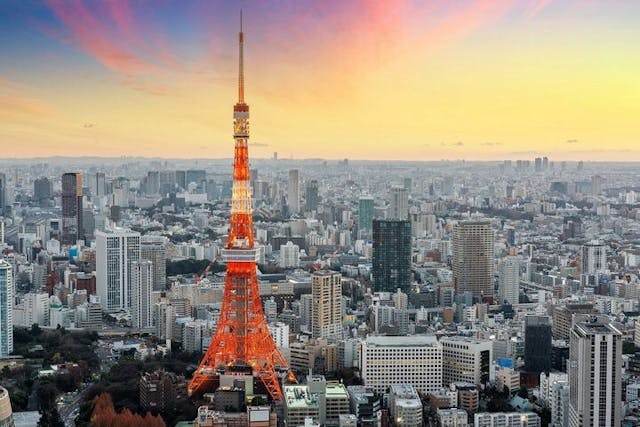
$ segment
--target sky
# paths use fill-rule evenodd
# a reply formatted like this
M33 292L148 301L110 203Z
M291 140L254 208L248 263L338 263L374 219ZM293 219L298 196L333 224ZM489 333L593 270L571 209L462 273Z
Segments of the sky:
M232 109L237 97L237 38L240 8L244 14L246 102L251 106L251 156L265 158L277 152L280 158L439 160L444 159L491 160L530 158L545 154L553 160L640 160L640 1L636 0L321 0L234 1L142 0L1 0L0 5L0 154L3 158L55 156L134 156L176 158L227 158L233 156Z

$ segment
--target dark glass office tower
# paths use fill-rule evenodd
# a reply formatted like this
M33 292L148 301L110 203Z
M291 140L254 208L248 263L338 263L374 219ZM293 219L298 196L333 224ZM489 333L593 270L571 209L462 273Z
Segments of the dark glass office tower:
M374 219L373 224L373 291L384 291L393 292L399 288L408 293L411 281L411 228L409 220L380 220Z
M62 233L61 240L63 244L71 245L75 244L77 240L84 238L83 233L83 224L82 201L83 194L82 189L82 177L80 173L66 173L62 175Z
M307 212L317 211L319 203L319 188L317 180L312 180L307 183L306 187L305 200L305 208Z
M525 369L529 372L541 373L542 372L549 372L551 368L552 356L552 337L551 322L549 316L530 315L525 317Z

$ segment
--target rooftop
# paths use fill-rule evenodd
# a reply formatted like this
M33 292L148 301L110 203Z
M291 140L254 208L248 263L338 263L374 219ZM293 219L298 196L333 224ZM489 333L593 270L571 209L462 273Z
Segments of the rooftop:
M423 335L401 336L391 336L371 335L366 338L366 343L368 346L405 347L428 346L432 346L437 345L438 341L435 335Z
M304 408L312 409L319 408L319 404L317 398L309 393L307 385L286 385L283 387L284 391L284 398L287 408L292 409L306 409Z

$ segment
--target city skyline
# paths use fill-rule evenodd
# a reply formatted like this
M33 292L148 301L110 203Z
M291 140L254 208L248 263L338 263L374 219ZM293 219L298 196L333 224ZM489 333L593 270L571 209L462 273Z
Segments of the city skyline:
M258 121L252 130L256 141L250 145L255 158L267 158L277 151L281 158L433 160L448 159L487 160L513 159L547 155L554 160L587 160L626 161L640 158L636 145L639 86L634 77L640 70L635 19L640 13L640 5L630 1L607 3L541 0L517 1L411 2L181 3L169 2L150 7L147 3L111 2L20 2L12 0L2 4L0 34L9 60L0 65L0 136L6 158L65 156L192 158L228 158L231 142L226 107L234 98L234 50L228 49L240 6L245 8L245 19L255 45L249 48L247 89Z

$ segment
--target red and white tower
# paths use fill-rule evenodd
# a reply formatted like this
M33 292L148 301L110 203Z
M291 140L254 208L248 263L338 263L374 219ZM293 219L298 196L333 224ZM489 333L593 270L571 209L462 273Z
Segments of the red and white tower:
M200 394L213 391L218 382L218 376L221 371L234 366L251 368L255 377L259 378L274 400L282 400L283 396L279 380L280 374L289 373L288 364L277 348L269 330L263 311L256 274L256 258L257 252L254 245L248 150L249 124L249 107L244 100L242 12L240 18L238 100L234 107L234 131L235 149L233 169L233 181L230 228L227 243L222 255L227 267L222 308L214 336L189 385L189 395Z

